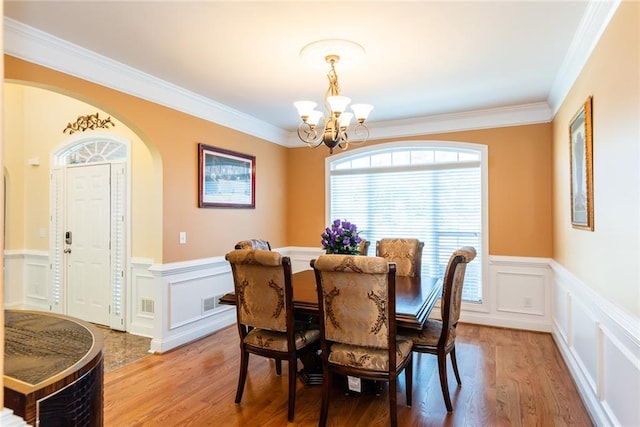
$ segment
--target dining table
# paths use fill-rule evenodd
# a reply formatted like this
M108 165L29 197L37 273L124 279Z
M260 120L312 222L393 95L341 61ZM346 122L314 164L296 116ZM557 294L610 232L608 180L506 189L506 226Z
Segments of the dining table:
M441 294L442 282L440 278L428 276L396 276L396 326L413 329L422 329L430 313ZM315 274L313 269L296 272L292 275L294 315L299 319L314 319L319 315L318 299ZM314 385L322 383L322 370L320 358L314 358L300 359L304 367L300 372L300 379L307 384ZM219 304L236 306L237 302L234 291L222 296L219 300Z

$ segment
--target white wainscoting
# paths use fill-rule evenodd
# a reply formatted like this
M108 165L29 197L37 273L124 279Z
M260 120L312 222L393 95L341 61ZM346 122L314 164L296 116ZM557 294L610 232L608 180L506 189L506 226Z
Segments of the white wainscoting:
M576 383L583 400L596 425L640 426L640 413L637 399L640 394L640 320L623 312L598 295L555 261L543 258L490 256L483 305L464 304L460 321L485 325L538 331L551 333ZM152 338L150 351L162 353L232 325L236 320L234 307L218 305L218 298L233 289L231 270L223 256L168 264L153 264L152 260L136 259L131 261L131 279L127 292L127 331ZM48 253L33 251L5 251L5 303L8 308L24 308L48 311ZM275 249L291 258L294 272L309 269L309 261L323 253L319 248L287 247ZM433 317L438 317L439 310L433 309Z
M192 261L150 266L148 270L154 277L152 296L156 310L154 318L154 332L151 344L151 351L161 353L210 334L232 324L236 321L235 309L230 306L217 305L218 298L234 289L230 267L223 256ZM203 311L204 301L212 298L215 303L213 310Z
M554 273L553 292L554 311L553 337L576 383L583 400L595 424L601 426L624 426L635 427L640 426L640 332L640 319L624 312L599 295L555 261L551 261L550 265Z
M150 337L154 337L154 324L155 314L157 309L155 303L155 279L153 274L149 270L153 263L152 259L135 258L131 260L131 273L129 276L131 280L131 284L126 293L126 298L128 310L126 314L126 330L133 334Z
M547 332L551 332L552 318L551 299L552 272L549 266L549 259L545 258L494 256L489 256L488 281L483 292L484 301L480 307L476 304L462 303L461 321L470 323L501 327Z
M5 263L4 273L5 277L5 308L26 309L42 311L50 311L50 306L48 290L49 276L49 255L47 251L20 250L6 250L4 259Z

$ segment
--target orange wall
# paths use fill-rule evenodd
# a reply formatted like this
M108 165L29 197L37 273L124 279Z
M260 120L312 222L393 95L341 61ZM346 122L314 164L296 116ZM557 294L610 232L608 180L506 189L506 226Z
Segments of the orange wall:
M6 78L44 85L98 106L137 131L142 140L161 155L163 176L162 196L163 202L163 231L163 260L155 260L164 263L223 255L236 241L244 238L259 237L270 240L273 246L320 246L319 232L325 227L324 160L329 151L324 148L313 149L305 148L287 149L259 139L138 98L5 55ZM481 143L489 146L489 215L490 255L550 257L552 251L551 188L551 124L541 124L431 135L403 139L446 140ZM257 168L256 209L197 209L197 142L255 155ZM179 231L187 231L187 245L178 245ZM378 140L366 144L388 142L392 140Z
M640 315L640 3L623 0L553 120L554 213L554 231L553 258L600 295L636 316ZM589 95L593 96L593 178L594 200L594 232L571 228L570 211L570 171L568 131L569 122Z
M368 145L399 140L444 140L484 144L488 146L489 158L489 251L491 255L527 256L532 257L552 257L552 185L551 124L546 124L531 125L439 134L418 137L389 139L367 142ZM325 226L325 158L329 155L327 147L311 149L305 147L287 150L288 179L287 234L289 245L320 247L320 234Z
M236 241L247 238L258 237L268 239L275 247L285 245L285 227L283 219L285 215L285 148L265 141L159 105L114 90L9 56L5 55L5 79L40 86L77 98L98 107L134 130L153 152L159 153L163 173L162 185L148 191L162 191L162 211L156 213L163 217L162 259L154 262L167 263L222 255L232 248ZM198 209L197 182L198 142L249 154L256 156L256 209ZM187 233L187 244L179 245L179 234L182 230Z

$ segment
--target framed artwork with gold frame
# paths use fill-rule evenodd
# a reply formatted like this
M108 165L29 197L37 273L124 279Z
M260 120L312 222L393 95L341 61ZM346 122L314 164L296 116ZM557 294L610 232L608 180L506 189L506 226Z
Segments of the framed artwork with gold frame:
M592 95L585 102L571 120L569 126L570 145L571 207L571 222L574 228L594 231L593 180L593 150L592 103Z

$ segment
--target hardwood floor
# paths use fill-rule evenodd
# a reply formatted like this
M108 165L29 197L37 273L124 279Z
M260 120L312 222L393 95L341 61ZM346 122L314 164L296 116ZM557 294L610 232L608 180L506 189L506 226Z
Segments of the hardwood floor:
M318 422L322 387L297 384L295 422L287 424L287 389L286 366L281 377L276 376L274 362L253 355L250 360L248 377L242 402L237 406L234 401L239 369L238 333L235 325L162 355L151 355L139 361L105 374L104 408L104 423L106 427L161 426L315 426ZM592 423L550 334L459 324L456 348L462 387L458 389L451 366L448 361L449 383L454 412L447 414L441 392L435 356L414 354L413 407L405 407L403 375L398 389L398 417L400 426L591 426ZM334 398L330 401L328 426L383 426L389 424L387 387L380 396L371 395L361 396L345 395L343 387L336 385Z

